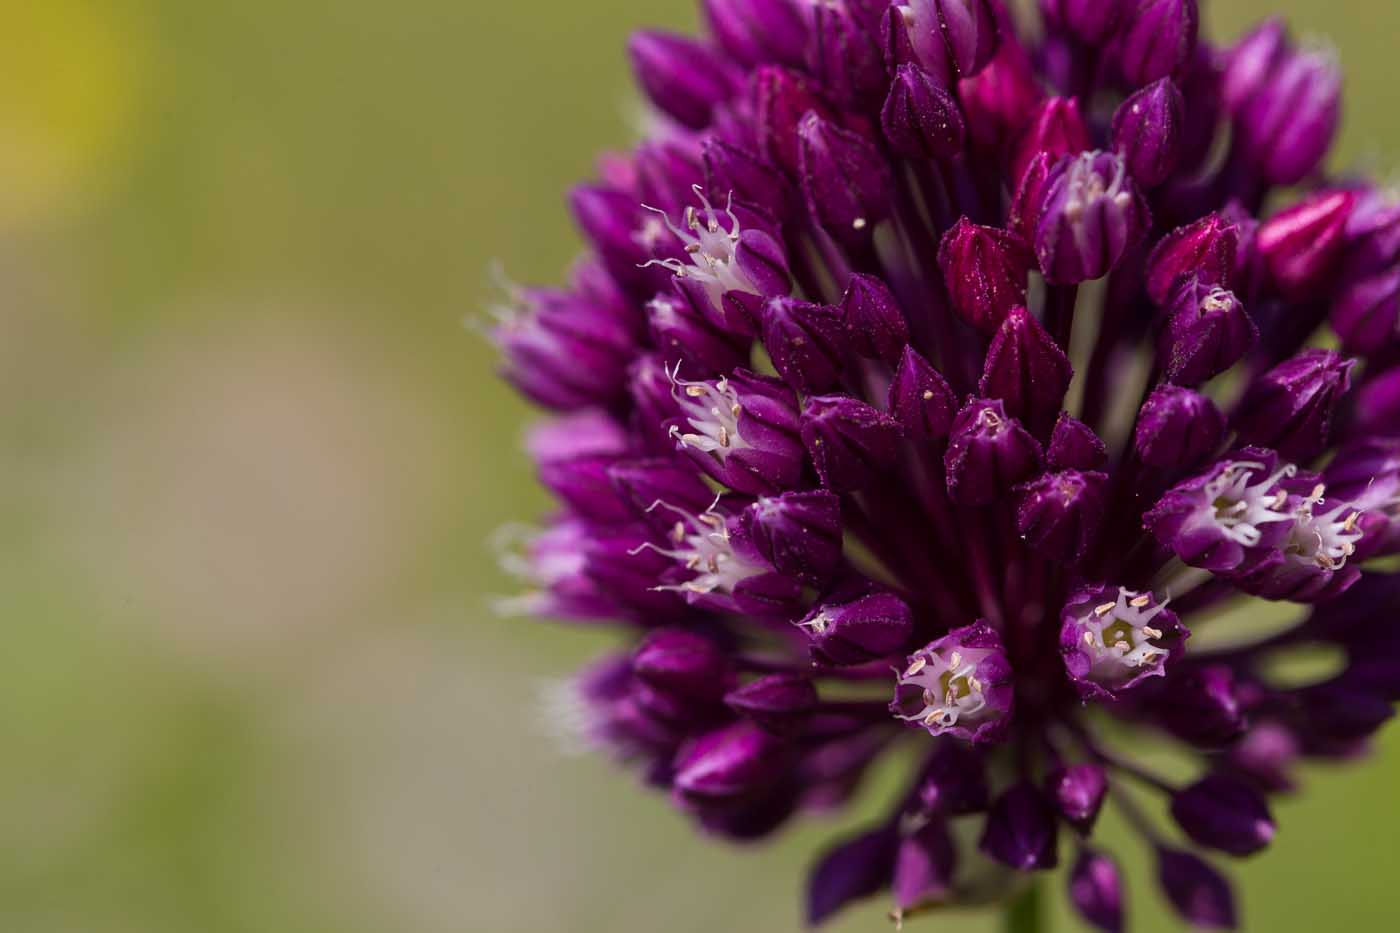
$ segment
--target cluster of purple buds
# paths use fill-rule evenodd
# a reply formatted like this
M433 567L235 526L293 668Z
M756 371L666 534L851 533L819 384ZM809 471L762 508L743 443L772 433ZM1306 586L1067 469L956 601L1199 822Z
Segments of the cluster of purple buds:
M1196 0L1040 0L1040 24L1017 23L1000 0L704 0L706 38L642 32L629 45L638 83L653 109L648 137L627 157L609 157L570 202L589 249L567 290L513 289L495 334L508 380L554 416L530 435L530 451L559 509L507 562L528 584L510 609L616 627L623 646L580 676L563 699L585 736L640 772L709 833L743 841L767 836L803 812L842 807L877 758L905 747L918 764L877 822L816 857L805 904L814 924L856 899L881 894L899 920L937 905L1016 892L1023 876L1066 862L1068 898L1092 928L1122 930L1128 910L1121 869L1092 833L1101 806L1118 807L1154 859L1162 892L1187 923L1218 929L1239 923L1230 885L1210 857L1251 855L1274 837L1267 797L1292 790L1298 761L1356 757L1400 694L1400 577L1374 561L1400 552L1400 200L1363 179L1331 176L1323 163L1338 126L1340 79L1335 63L1270 20L1229 47L1201 38ZM1301 620L1261 637L1204 638L1257 599L1302 604ZM1333 646L1347 663L1322 680L1280 682L1271 659L1310 645ZM1166 743L1188 752L1199 771L1183 783L1143 767L1143 751Z

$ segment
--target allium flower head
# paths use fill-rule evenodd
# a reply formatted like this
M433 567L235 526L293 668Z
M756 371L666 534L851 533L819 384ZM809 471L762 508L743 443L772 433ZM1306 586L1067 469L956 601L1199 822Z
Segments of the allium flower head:
M1355 757L1400 697L1400 578L1372 561L1400 552L1400 217L1396 199L1360 178L1334 179L1323 166L1340 114L1340 77L1332 55L1296 44L1274 20L1225 47L1199 37L1196 0L1041 0L1042 23L1017 23L1002 0L704 0L705 38L642 32L629 47L638 82L653 111L647 138L570 198L588 249L567 289L512 289L495 332L506 378L553 416L531 434L530 453L560 508L507 559L527 590L506 608L616 627L620 645L562 694L583 737L639 772L708 833L744 841L769 835L806 812L841 807L876 759L901 747L915 764L904 789L869 827L815 855L806 904L813 924L861 897L883 896L901 921L937 904L1015 893L1020 876L1064 863L1068 896L1090 927L1119 931L1133 914L1114 855L1091 836L1101 808L1120 808L1151 853L1163 894L1189 924L1230 928L1240 915L1212 853L1247 857L1274 839L1268 796L1293 789L1298 761ZM1347 663L1322 681L1282 684L1269 675L1273 654L1319 643L1335 647ZM1230 631L1232 612L1262 600L1298 602L1300 621L1258 639ZM1142 765L1143 753L1166 744L1197 763L1195 774L1168 778Z

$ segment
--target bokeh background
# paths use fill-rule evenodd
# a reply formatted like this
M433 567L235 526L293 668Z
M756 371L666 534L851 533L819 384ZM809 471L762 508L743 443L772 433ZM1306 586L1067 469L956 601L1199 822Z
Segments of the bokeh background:
M3 0L0 60L0 590L5 637L0 664L0 929L12 933L266 933L286 931L794 931L802 866L838 825L806 825L769 847L737 852L697 838L678 816L600 760L570 756L552 734L539 689L609 643L607 634L493 616L488 599L510 589L486 540L499 524L544 510L517 445L528 411L494 380L492 352L465 323L491 300L490 261L524 281L555 282L577 246L560 198L599 150L628 141L636 112L620 48L627 30L643 24L693 26L688 0L395 0ZM1282 805L1279 845L1240 868L1248 930L1394 929L1400 898L1393 879L1400 825L1400 732L1390 732L1373 760L1343 775L1315 771L1302 798ZM1228 0L1208 11L1216 34L1230 36L1276 5L1305 31L1330 34L1348 71L1348 120L1340 157L1391 171L1400 152L1393 67L1400 6L1380 0ZM1138 930L1171 930L1130 845L1136 864ZM879 904L843 917L839 930L884 930ZM992 918L968 913L927 923L991 930Z

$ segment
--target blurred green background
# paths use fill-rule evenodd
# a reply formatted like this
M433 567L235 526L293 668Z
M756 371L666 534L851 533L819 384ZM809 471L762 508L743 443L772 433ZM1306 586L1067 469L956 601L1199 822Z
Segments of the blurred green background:
M0 40L0 361L0 586L9 634L0 664L0 929L12 933L223 933L227 931L793 931L803 862L840 825L806 824L771 847L737 852L700 839L667 806L597 759L568 757L552 736L538 692L609 642L608 635L492 616L488 597L510 589L485 541L494 527L544 510L517 445L528 411L494 380L492 351L462 323L491 300L487 267L496 258L520 281L556 281L577 246L560 198L602 149L627 143L635 111L621 48L627 30L643 24L693 26L688 1L223 0L7 0ZM1305 797L1281 806L1279 845L1240 868L1248 930L1393 929L1400 733L1390 733L1373 760L1340 774L1313 772ZM1330 34L1350 75L1344 160L1366 159L1386 174L1400 151L1393 70L1400 6L1378 0L1294 0L1283 5L1302 31ZM1210 10L1216 35L1232 35L1273 4L1234 0ZM1138 930L1173 929L1139 871L1134 912ZM843 917L840 930L884 930L879 904ZM972 914L925 924L990 930L989 918Z

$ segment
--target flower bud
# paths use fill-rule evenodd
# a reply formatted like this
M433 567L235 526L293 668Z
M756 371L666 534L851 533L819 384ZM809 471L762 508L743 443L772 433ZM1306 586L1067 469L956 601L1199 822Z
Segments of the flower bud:
M755 152L712 136L704 139L701 147L706 189L712 193L723 192L726 197L731 193L736 201L758 206L778 217L788 216L796 203L795 191L780 169Z
M714 494L688 463L669 458L663 458L618 461L609 466L607 474L619 498L630 506L634 514L643 517L657 531L668 531L674 525L675 515L670 509L659 507L663 504L694 514L704 513L714 501Z
M1122 157L1132 178L1143 188L1152 188L1167 180L1177 166L1181 154L1185 113L1185 103L1181 93L1169 78L1163 78L1142 88L1127 98L1114 114L1111 135L1114 150Z
M1048 799L1031 782L1023 781L1014 785L997 799L988 814L979 846L983 853L1003 864L1020 871L1051 869L1057 864L1057 824L1054 809Z
M1090 471L1100 470L1107 462L1107 449L1105 443L1086 425L1063 412L1059 416L1052 432L1046 458L1052 469Z
M1012 308L1024 304L1031 257L1020 239L1003 229L978 225L963 217L944 235L939 248L938 259L954 310L967 323L986 337L994 334Z
M667 708L676 710L680 716L686 711L718 702L733 682L725 655L714 642L703 636L681 629L665 628L652 631L633 653L632 670L638 680L669 701Z
M1044 95L1025 48L1011 35L1005 35L993 60L977 75L959 82L959 97L969 137L976 148L989 153L1001 153L1020 137Z
M842 530L839 498L827 490L809 490L760 498L744 511L742 522L755 550L781 574L814 583L823 582L842 565Z
M1169 385L1159 385L1151 393L1139 412L1134 438L1137 453L1145 464L1163 469L1176 470L1191 467L1208 457L1218 449L1224 437L1225 417L1209 397L1187 389Z
M1280 292L1287 298L1306 297L1328 281L1340 257L1347 223L1356 201L1356 195L1351 191L1333 190L1316 193L1261 224L1256 239L1257 247Z
M1166 306L1169 299L1183 282L1195 280L1207 285L1229 287L1234 272L1240 235L1239 227L1218 213L1213 213L1192 224L1178 228L1165 236L1153 249L1147 261L1147 288L1149 296L1159 306Z
M1177 289L1169 305L1167 318L1157 339L1157 363L1167 381L1182 385L1198 385L1227 370L1246 355L1258 339L1258 328L1233 292L1198 281L1187 281Z
M886 138L896 151L908 158L919 160L946 160L962 151L965 139L965 128L962 115L954 98L937 80L916 65L906 64L899 66L881 112L881 124Z
M1007 315L993 338L985 359L984 368L979 384L979 392L984 397L1001 399L1008 413L1040 432L1049 427L1059 411L1073 375L1068 357L1045 328L1023 307L1014 307Z
M1052 168L1059 159L1043 152L1035 156L1026 168L1015 191L1008 212L1008 229L1019 238L1028 242L1033 238L1035 226L1042 204L1042 196Z
M747 65L775 62L796 66L802 65L807 41L807 29L801 11L793 0L703 0L703 10L711 31L718 43L734 58Z
M1230 883L1205 861L1186 851L1157 847L1157 878L1169 902L1180 917L1197 928L1233 930L1237 925L1237 915Z
M827 601L816 608L797 624L809 636L812 656L822 663L839 666L857 665L877 660L902 651L913 632L912 615L908 606L892 593L877 591L845 601Z
M702 735L681 752L676 762L673 789L680 798L701 801L708 799L737 797L752 793L773 782L781 773L787 762L787 748L781 741L751 723L740 722Z
M872 406L845 395L810 396L804 404L801 422L801 436L824 485L836 492L852 492L867 486L892 464L897 454L900 429L899 422Z
M1050 775L1047 782L1047 789L1062 816L1082 832L1087 833L1093 826L1108 790L1108 780L1103 768L1096 764L1082 763L1058 770Z
M1333 351L1314 348L1305 350L1262 375L1251 385L1232 420L1244 442L1274 448L1284 458L1306 462L1321 452L1329 440L1332 418L1340 399L1350 388L1350 372L1356 362Z
M1239 737L1246 726L1246 719L1237 690L1233 670L1224 664L1206 666L1170 677L1162 694L1154 704L1154 709L1167 729L1180 738L1202 749L1223 749Z
M1290 51L1271 69L1267 80L1240 109L1234 125L1241 150L1257 167L1267 181L1277 185L1291 185L1300 182L1318 168L1335 138L1340 117L1341 74L1332 53L1321 51Z
M1105 933L1121 933L1124 927L1124 888L1119 869L1110 857L1100 852L1083 849L1068 877L1068 894L1070 902L1080 917L1092 927Z
M768 300L762 311L762 343L779 374L798 392L807 393L829 389L838 381L843 363L843 347L847 341L846 332L839 309L783 297Z
M1041 460L1041 447L1017 420L1008 416L1001 400L971 399L959 412L952 427L945 463L949 496L956 502L965 505L983 505L994 501L998 495L1036 472Z
M646 305L648 326L654 345L668 360L692 362L707 372L727 372L747 362L748 348L740 345L734 336L716 328L688 298L683 290L678 289L671 294L660 293Z
M884 58L879 41L881 4L858 3L822 3L811 8L813 38L809 48L809 70L822 84L830 98L848 109L862 109L862 105L877 100L884 92L887 81ZM862 16L862 5L876 10L873 24Z
M928 731L933 736L949 735L976 745L1002 741L1010 727L1014 702L1013 673L1000 635L983 621L951 631L909 657L904 671L899 676L890 710L897 718Z
M1357 436L1378 435L1389 437L1400 436L1400 366L1395 366L1369 377L1356 393L1351 429Z
M736 491L754 495L770 494L795 486L801 478L805 457L799 434L799 419L792 391L782 382L737 369L731 376L708 382L691 382L672 376L676 389L674 396L683 414L667 423L674 444L714 479Z
M899 839L893 827L883 826L839 843L823 854L809 874L805 901L806 922L809 927L816 927L829 918L850 902L873 895L887 887L891 880Z
M1172 816L1190 838L1198 844L1237 856L1250 855L1266 847L1274 836L1275 825L1263 799L1249 785L1219 774L1208 776L1174 795L1171 805Z
M1125 0L1040 0L1039 8L1049 27L1055 31L1068 35L1087 46L1098 46L1107 42L1117 27L1124 11Z
M944 818L985 811L988 805L988 786L985 766L980 752L965 742L945 739L935 750L923 776L919 791L920 804L928 813Z
M905 346L889 389L887 407L891 414L901 425L905 436L911 439L940 440L947 436L957 411L956 396L942 375L911 347Z
M817 113L808 113L799 126L801 184L811 213L831 236L848 247L860 248L870 241L874 226L884 219L890 211L891 185L888 163L867 139L823 119Z
M1071 470L1058 473L1047 473L1017 488L1016 527L1018 533L1034 551L1058 562L1076 564L1084 557L1102 522L1105 506L1105 488L1108 477L1102 473L1082 473Z
M1400 322L1400 268L1346 283L1334 298L1330 314L1330 325L1340 338L1342 347L1349 352L1371 355L1380 352L1395 338Z
M946 824L936 819L928 822L901 841L896 857L893 885L896 914L945 899L952 889L957 860L956 849Z
M904 0L891 8L886 29L892 32L890 47L906 48L924 69L951 82L957 78L973 76L990 62L997 50L999 36L995 13L989 0ZM896 63L902 63L907 59L896 55Z
M831 120L836 116L822 99L818 89L808 77L796 71L769 65L755 70L752 80L755 116L755 130L762 154L792 177L800 177L799 166L800 160L799 127L807 113L814 112Z
M1301 745L1291 730L1280 723L1266 721L1254 725L1229 749L1228 758L1230 766L1267 792L1285 792L1293 789L1294 783L1290 773L1302 753Z
M899 304L882 279L856 272L850 278L841 305L846 335L856 352L865 357L893 363L899 359L909 338L908 325Z
M1047 179L1034 236L1035 253L1046 279L1053 283L1072 284L1103 277L1117 264L1129 247L1139 239L1149 222L1148 210L1127 175L1125 163L1116 155L1099 151L1066 158L1053 169Z
M1224 102L1231 113L1240 114L1255 96L1267 87L1280 63L1289 50L1289 39L1286 25L1281 18L1272 17L1260 23L1225 54L1225 65L1221 90Z
M1139 593L1123 587L1085 586L1074 593L1063 608L1060 647L1067 674L1084 699L1115 700L1148 678L1163 676L1169 659L1189 634L1174 614L1149 593Z
M773 674L759 678L724 695L724 703L736 713L756 723L766 730L781 735L788 734L801 724L817 706L818 696L816 689L808 678L787 674Z
M1048 157L1048 163L1051 168L1063 157L1080 153L1090 148L1091 142L1087 126L1080 112L1077 98L1053 97L1041 103L1032 121L1019 140L1011 166L1010 178L1019 181L1035 158L1044 152Z
M1123 76L1133 87L1140 87L1162 78L1171 76L1191 58L1197 44L1199 17L1196 0L1136 0L1136 8L1128 13L1119 34L1118 43L1118 66Z
M690 129L701 129L709 124L714 107L732 96L737 87L728 65L706 46L689 38L656 31L634 33L628 44L628 50L637 82L650 101L659 109Z
M1373 188L1362 192L1348 220L1345 233L1345 272L1349 277L1357 278L1388 271L1400 260L1400 201L1393 192Z

